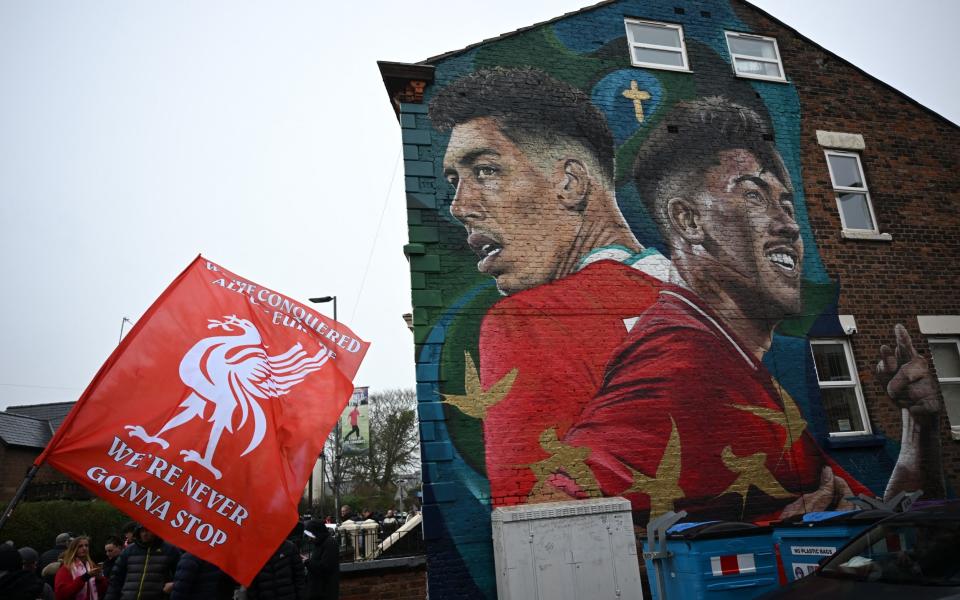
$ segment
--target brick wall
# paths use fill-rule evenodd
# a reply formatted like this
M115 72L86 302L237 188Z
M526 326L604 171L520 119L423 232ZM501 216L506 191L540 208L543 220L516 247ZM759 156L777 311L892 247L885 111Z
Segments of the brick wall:
M366 565L373 568L354 571L341 571L340 588L340 600L424 600L427 596L426 573L426 564L406 567L392 568L379 568L374 564Z
M700 2L623 0L589 9L435 59L433 77L424 89L422 66L406 85L393 81L402 133L410 242L404 249L410 261L424 483L424 524L432 598L495 597L490 512L494 506L619 494L633 501L637 526L664 509L688 510L697 518L760 520L811 507L826 463L859 491L882 496L899 453L901 413L872 375L881 343L892 344L894 324L905 324L921 354L930 356L915 317L924 314L960 314L957 269L960 240L957 206L958 129L743 3L712 0ZM721 156L686 135L704 124L695 118L676 119L678 104L718 96L748 108L767 124L761 145L751 148L769 189L792 188L793 210L765 199L764 210L724 221L700 247L716 261L689 271L687 283L714 323L669 306L651 314L658 287L635 273L658 262L650 248L679 264L696 253L661 231L634 174L634 163L658 135L684 140L658 154L644 154L643 167L695 159L687 180L705 181ZM843 335L836 315L855 315L859 331L850 338L873 435L831 438L808 340ZM860 154L881 231L892 235L892 242L841 238L839 216L817 130L863 134L867 148ZM503 90L485 100L490 105L510 99L492 113L496 128L475 128L469 136L431 120L431 105L448 87L498 68L531 68L538 85ZM682 25L692 72L632 68L624 32L625 16ZM642 254L620 235L595 243L579 236L561 258L550 262L570 216L550 203L577 188L570 181L590 182L568 207L608 218L602 195L608 191L632 238L649 251ZM753 81L733 76L724 30L776 36L788 81ZM765 260L774 261L762 235L796 226L804 246L799 307L782 319L772 307L791 300L792 283L763 286ZM629 334L624 325L657 315L696 320L713 336L652 347L656 335ZM605 159L582 148L597 147L591 119L580 113L549 117L563 103L591 104L610 130L615 160L612 183L596 175ZM942 419L940 434L947 482L960 486L960 454ZM617 266L568 267L594 249L622 249ZM482 161L443 162L452 145L477 150L506 141ZM467 243L470 232L490 238L474 245L501 250L482 260ZM586 170L550 162L563 144ZM762 332L780 322L771 343L750 345L751 327ZM529 284L506 288L506 277L531 264ZM706 299L715 288L736 292L732 305ZM491 84L457 92L463 97L488 93ZM599 218L576 230L594 232ZM578 122L580 131L557 125ZM757 375L744 375L745 360Z
M39 449L25 448L0 444L0 496L9 499L13 496L30 466L39 454ZM40 484L69 481L67 477L47 465L43 465L39 470L33 480L36 484Z

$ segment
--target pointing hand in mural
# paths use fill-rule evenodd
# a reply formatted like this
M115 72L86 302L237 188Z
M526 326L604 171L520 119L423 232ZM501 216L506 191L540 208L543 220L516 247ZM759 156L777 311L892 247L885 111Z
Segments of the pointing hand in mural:
M824 511L834 507L838 510L852 510L856 507L847 498L854 496L853 492L845 480L836 476L831 468L827 465L821 472L820 486L816 491L802 495L784 508L780 515L781 519L813 511Z
M876 369L877 379L901 410L901 420L902 424L900 457L888 482L886 496L890 497L898 491L923 489L926 496L941 497L945 491L941 463L941 453L938 436L940 403L936 382L927 361L916 352L909 334L903 325L897 324L894 329L896 343L895 350L884 344L880 350L881 358Z
M903 325L897 324L894 330L896 341L895 350L886 345L880 346L881 359L877 366L877 378L900 408L907 408L914 416L939 414L940 404L936 383L926 360L915 351L909 334Z

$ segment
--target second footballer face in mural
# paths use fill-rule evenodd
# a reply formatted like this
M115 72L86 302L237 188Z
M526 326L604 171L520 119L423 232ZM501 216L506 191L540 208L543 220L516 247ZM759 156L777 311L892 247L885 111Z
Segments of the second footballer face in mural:
M709 271L711 280L716 282L714 293L724 294L740 306L750 306L753 314L761 313L773 318L799 312L801 272L803 249L794 215L793 192L783 171L763 164L752 151L745 149L732 149L719 152L716 163L703 174L702 191L690 200L672 199L667 209L679 233L692 243L692 253L696 258L700 269Z

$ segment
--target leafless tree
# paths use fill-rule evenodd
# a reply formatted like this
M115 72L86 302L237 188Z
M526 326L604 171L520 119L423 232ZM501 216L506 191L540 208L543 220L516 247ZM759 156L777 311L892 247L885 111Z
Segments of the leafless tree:
M395 490L396 481L399 476L411 473L419 467L419 448L418 425L416 414L416 395L413 389L390 389L369 394L369 451L361 456L341 456L339 478L340 482L350 482L353 489L366 490L374 495L392 494ZM334 450L331 436L325 450L328 482L334 481Z

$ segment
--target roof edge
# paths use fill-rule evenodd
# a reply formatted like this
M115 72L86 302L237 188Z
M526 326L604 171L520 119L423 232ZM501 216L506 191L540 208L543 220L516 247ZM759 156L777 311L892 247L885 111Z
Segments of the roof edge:
M377 61L381 76L396 116L399 121L400 102L422 102L424 90L427 84L433 82L435 67L431 65L418 63L413 64L388 61Z
M956 129L960 129L960 126L941 114L925 105L899 89L871 74L860 67L830 50L803 34L793 27L785 23L765 10L746 0L734 0L755 11L782 27L790 31L801 39L862 74L873 81L894 92L918 107L943 121Z
M846 65L851 67L875 82L905 98L913 104L955 128L960 129L959 125L890 84L882 80L816 42L763 9L746 0L729 0L737 1L790 31L798 37ZM553 18L520 28L513 31L479 41L459 49L433 56L408 66L412 67L417 66L430 67L432 80L433 63L468 51L485 44L502 40L571 16L587 12L615 3L621 0L604 0L595 4L573 11L568 12ZM378 65L404 65L402 63L390 63L379 61ZM381 66L381 72L386 80L383 67Z
M27 408L42 407L58 405L74 404L78 401L73 400L71 401L63 401L46 403L28 404L22 404L9 406L3 411L6 412L11 408Z
M621 0L604 0L597 3L577 10L564 13L556 17L519 28L513 31L479 41L460 49L446 52L423 60L415 64L425 65L433 63L461 53L466 52L484 44L505 39L548 24L556 22L565 18L594 10L610 4L613 4Z

